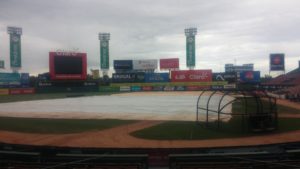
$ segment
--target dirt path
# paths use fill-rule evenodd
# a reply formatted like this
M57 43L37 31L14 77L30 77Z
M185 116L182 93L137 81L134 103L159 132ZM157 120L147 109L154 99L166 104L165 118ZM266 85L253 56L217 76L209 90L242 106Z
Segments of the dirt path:
M174 148L203 147L212 147L235 146L242 146L255 145L279 143L300 141L300 131L295 131L286 133L278 134L271 134L262 136L258 136L239 138L218 139L210 140L197 140L193 141L173 140L175 141L169 140L160 141L158 140L148 140L136 138L128 134L134 131L149 127L162 123L162 121L140 121L133 124L125 125L101 131L94 131L81 133L71 134L37 134L21 133L4 131L0 131L0 139L2 142L18 144L43 145L61 146L78 147L87 147L110 148Z
M278 104L289 107L297 109L299 109L299 114L300 112L300 103L294 102L288 101L290 100L281 99L277 99L277 104Z
M148 140L136 138L128 134L130 133L145 128L147 128L161 123L164 121L154 121L146 120L144 121L140 121L136 123L120 126L100 131L91 131L82 133L68 134L39 134L23 133L4 131L0 131L0 142L3 142L17 144L40 145L65 146L74 147L88 147L111 148L167 148L210 147L237 146L242 146L268 144L300 141L300 130L296 131L278 134L271 134L262 136L258 136L239 138L218 139L210 140L196 140L192 141L176 140L166 140L162 141L158 140ZM278 100L277 103L283 105L295 108L300 110L300 104L291 102L286 100ZM295 117L300 118L300 114L290 114L280 113L279 117ZM186 92L185 95L199 95L199 92ZM159 95L165 94L165 93L148 93L146 94ZM145 95L145 93L133 93L136 95ZM178 93L169 93L169 94L178 95Z

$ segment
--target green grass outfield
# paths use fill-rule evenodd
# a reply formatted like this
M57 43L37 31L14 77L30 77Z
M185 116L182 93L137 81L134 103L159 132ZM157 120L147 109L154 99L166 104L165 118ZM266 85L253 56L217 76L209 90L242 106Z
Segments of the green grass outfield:
M0 117L0 130L12 131L17 132L33 133L48 134L57 134L76 133L88 131L97 131L114 127L122 125L126 125L135 122L134 120L127 120L105 119L53 119L31 118L24 118L4 117Z
M237 116L233 116L229 122L222 122L219 129L216 128L216 124L210 123L214 126L209 128L205 127L205 122L200 122L200 124L196 124L196 122L172 121L166 122L155 126L131 133L135 137L146 139L165 140L191 140L208 139L229 138L251 136L255 135L252 133L246 132L246 126L244 131L242 128L242 121L241 117ZM274 132L281 133L296 130L300 130L300 118L279 118L278 123L279 121L278 127L280 129ZM300 114L300 110L293 108L281 105L277 105L279 115L280 114L288 113L291 114ZM235 113L239 113L244 112L244 106L243 101L233 103L232 112ZM255 111L255 105L252 100L248 100L248 108L249 112ZM267 110L269 105L267 101L262 100L262 103Z
M132 136L144 139L161 140L192 140L211 139L232 138L260 135L241 131L241 125L240 121L236 120L232 120L231 122L221 124L222 129L218 130L215 128L209 127L211 128L206 128L204 123L196 124L196 122L176 121L170 121L148 128L131 133ZM300 122L299 124L300 119L296 118L279 118L279 130L271 133L281 133L296 130L300 130ZM265 135L266 133L260 134Z

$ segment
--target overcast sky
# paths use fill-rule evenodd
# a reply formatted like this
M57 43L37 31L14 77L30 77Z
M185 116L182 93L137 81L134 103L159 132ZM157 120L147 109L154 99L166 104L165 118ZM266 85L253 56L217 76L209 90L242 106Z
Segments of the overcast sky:
M87 52L88 58L88 68L99 69L100 61L100 52L98 36L99 32L111 32L110 49L110 67L113 59L155 59L180 57L180 69L186 69L185 62L185 40L184 29L188 27L197 27L198 31L196 38L196 69L211 69L215 72L224 71L224 63L235 63L239 64L254 63L255 70L261 70L263 75L269 72L269 53L285 53L286 68L288 71L296 68L300 59L300 14L299 10L300 0L47 0L0 0L0 59L6 60L6 68L9 69L9 37L6 31L7 26L18 26L23 28L22 43L22 72L28 72L35 74L48 71L48 52L60 49L68 50L77 49L81 52Z

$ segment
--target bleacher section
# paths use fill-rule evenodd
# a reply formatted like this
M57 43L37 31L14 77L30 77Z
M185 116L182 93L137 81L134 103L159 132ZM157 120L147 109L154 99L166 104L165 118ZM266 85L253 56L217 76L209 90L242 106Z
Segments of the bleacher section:
M290 169L299 168L300 166L299 154L297 155L290 153L280 153L276 154L270 153L265 152L265 153L258 152L256 153L252 153L246 154L242 153L240 154L238 153L234 154L230 153L214 154L194 154L192 155L188 154L184 154L170 155L170 161L171 168L182 169L250 169L248 168L255 169L266 169L270 168L275 169L281 169L288 168Z
M281 75L263 84L263 85L267 85L282 86L295 86L300 84L300 68L298 68L294 70L283 75Z
M272 91L272 96L273 94L277 96L277 98L283 98L287 99L291 101L300 101L300 68L298 68L286 74L282 75L281 75L269 81L262 84L261 84L263 88L269 91Z
M110 148L104 149L98 149L88 148L84 149L78 148L68 148L46 147L19 145L0 144L0 169L48 169L52 168L59 169L142 169L162 168L181 169L293 169L300 168L300 143L288 143L284 144L241 147L213 148L198 148L162 149L114 149Z

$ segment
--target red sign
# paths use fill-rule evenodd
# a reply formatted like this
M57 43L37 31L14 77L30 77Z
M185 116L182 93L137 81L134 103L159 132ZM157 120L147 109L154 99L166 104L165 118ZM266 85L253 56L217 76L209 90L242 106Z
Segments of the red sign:
M172 58L168 59L160 59L160 69L178 69L179 67L179 58Z
M171 82L207 82L212 81L212 70L182 70L180 71L172 71L171 74Z
M9 90L9 94L13 95L24 94L34 94L35 92L34 88L25 88L23 89L11 89Z
M144 91L152 91L152 86L143 86L142 89Z

